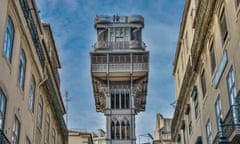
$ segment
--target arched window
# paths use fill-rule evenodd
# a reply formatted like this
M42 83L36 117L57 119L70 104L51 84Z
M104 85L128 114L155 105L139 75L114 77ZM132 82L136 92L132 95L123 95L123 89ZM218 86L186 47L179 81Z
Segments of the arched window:
M115 139L115 125L113 121L111 123L111 139Z
M128 120L126 125L127 137L128 141L130 138L130 125Z
M129 93L127 91L126 96L126 107L128 110L129 106Z
M4 42L4 53L8 61L11 63L12 51L13 46L14 32L14 28L11 18L9 17L7 22L5 35Z
M120 124L117 120L116 127L116 139L120 139Z
M114 109L115 108L114 101L115 103L114 97L115 97L113 92L111 92L111 108Z
M121 133L122 139L125 139L125 125L124 121L122 121L121 126Z
M20 87L23 91L24 87L25 76L26 66L26 58L24 53L23 50L20 52L19 70L19 77L18 78Z
M121 92L121 108L124 109L125 107L125 93L123 92Z

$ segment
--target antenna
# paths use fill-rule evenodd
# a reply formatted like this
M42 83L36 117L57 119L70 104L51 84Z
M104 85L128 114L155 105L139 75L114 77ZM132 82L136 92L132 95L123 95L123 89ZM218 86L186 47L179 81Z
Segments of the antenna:
M68 128L68 115L69 117L68 105L71 100L71 98L68 94L68 92L69 91L65 90L65 97L66 111L66 124Z

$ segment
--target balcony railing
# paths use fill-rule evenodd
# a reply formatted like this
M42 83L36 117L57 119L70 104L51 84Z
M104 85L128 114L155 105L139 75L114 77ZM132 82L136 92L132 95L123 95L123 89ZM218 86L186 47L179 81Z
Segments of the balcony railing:
M95 49L132 49L141 48L145 49L146 47L145 43L140 41L117 41L113 42L109 41L99 41L95 43L94 46Z
M128 63L118 63L114 64L109 64L109 72L132 72L130 71L137 72L141 72L148 71L148 63L132 63L134 64ZM107 72L108 70L108 65L106 64L92 64L92 72Z
M41 64L43 68L45 61L45 59L41 44L40 43L40 39L38 33L37 28L34 22L34 20L32 16L31 11L32 10L29 6L27 0L20 0L20 2L25 18L30 31L31 36L35 47Z
M1 129L0 131L0 144L10 144L10 142L5 135Z
M138 23L144 25L144 18L140 15L123 16L113 15L115 16L98 15L100 16L96 16L95 21L95 27L97 24L112 23Z
M63 134L65 139L67 139L67 127L63 118L63 113L62 113L58 99L58 97L53 85L53 83L51 79L51 77L49 73L49 71L47 71L48 79L47 84L49 89L50 95L51 93L50 97L53 103L53 105L56 111L57 117L60 122L62 131Z
M240 121L239 123L240 117L239 118L240 114L240 105L232 105L229 110L222 124L222 132L224 137L228 137L228 138L232 135L233 131L237 128L240 128Z

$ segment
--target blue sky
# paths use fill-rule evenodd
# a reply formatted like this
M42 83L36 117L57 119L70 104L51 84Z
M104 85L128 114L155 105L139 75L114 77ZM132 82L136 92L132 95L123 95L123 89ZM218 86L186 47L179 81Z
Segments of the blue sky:
M62 96L67 89L72 100L69 104L69 118L68 127L72 129L82 129L88 131L96 131L100 128L105 129L105 118L103 114L96 112L94 98L92 88L90 72L90 60L89 53L93 50L92 46L96 41L96 32L93 26L95 15L112 15L117 14L121 16L125 16L135 14L139 14L143 16L145 21L145 26L142 33L143 39L147 46L147 48L150 52L150 67L148 91L146 111L138 114L136 118L136 135L148 133L154 134L156 119L156 113L160 113L165 117L172 117L174 110L170 104L175 101L175 92L174 79L172 75L173 63L183 8L185 0L36 0L42 21L52 24L51 25L62 67L60 71L61 79L61 86Z

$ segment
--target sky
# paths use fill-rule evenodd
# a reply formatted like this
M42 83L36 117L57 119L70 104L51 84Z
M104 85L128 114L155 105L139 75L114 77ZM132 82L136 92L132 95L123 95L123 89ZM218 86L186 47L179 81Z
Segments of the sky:
M135 14L141 14L144 18L145 24L142 33L143 41L147 44L147 49L150 53L150 63L147 100L146 107L146 111L139 113L136 117L136 137L142 134L151 133L153 136L156 124L156 114L161 113L164 117L173 118L174 109L170 104L174 102L176 97L175 92L174 78L172 74L173 68L173 64L182 14L185 0L36 0L42 22L50 23L53 33L60 60L62 67L60 71L62 96L64 96L64 91L67 90L71 100L68 104L68 128L73 129L92 132L101 129L105 130L105 119L104 114L96 112L95 103L93 93L90 69L90 57L89 53L93 50L92 46L96 41L97 34L94 28L94 20L96 15L107 15L112 16L117 14L121 16L127 16Z

